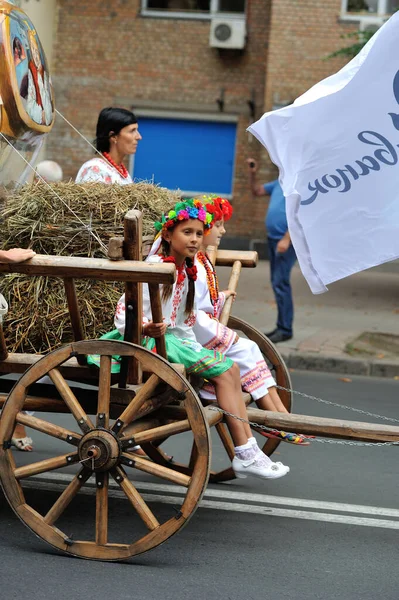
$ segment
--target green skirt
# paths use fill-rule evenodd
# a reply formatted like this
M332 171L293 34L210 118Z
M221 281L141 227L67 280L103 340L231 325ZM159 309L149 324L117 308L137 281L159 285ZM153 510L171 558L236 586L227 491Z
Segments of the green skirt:
M220 375L232 367L234 363L231 359L217 351L209 350L201 346L198 342L184 338L178 338L171 333L166 332L165 337L166 349L168 360L172 363L184 364L187 374L195 374L207 379L211 379ZM102 340L115 340L122 341L123 337L118 330L114 330L100 337ZM121 357L112 355L111 368L111 373L120 373ZM155 343L155 339L146 337L143 341L143 346L156 353ZM97 355L88 355L88 364L100 367L100 357Z

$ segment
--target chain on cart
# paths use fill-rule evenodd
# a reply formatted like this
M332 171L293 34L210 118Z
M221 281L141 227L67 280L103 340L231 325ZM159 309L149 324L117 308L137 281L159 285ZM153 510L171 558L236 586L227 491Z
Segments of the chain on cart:
M340 404L301 392L280 386L276 384L276 388L283 391L296 394L302 397L316 401L323 404L351 411L375 418L391 422L399 423L399 419L393 418L345 405ZM359 442L343 440L328 439L318 438L316 437L311 440L319 443L340 445L368 447L375 447L398 446L399 442ZM211 410L217 411L225 415L245 423L256 429L261 429L267 431L273 431L274 428L271 428L243 418L224 410L214 405Z

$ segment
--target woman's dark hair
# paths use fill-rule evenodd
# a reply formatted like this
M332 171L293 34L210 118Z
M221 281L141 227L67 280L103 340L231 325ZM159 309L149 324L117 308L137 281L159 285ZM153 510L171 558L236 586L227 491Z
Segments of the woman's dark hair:
M189 278L188 281L188 292L186 302L185 310L185 314L189 316L193 310L194 306L195 292L195 284L194 280ZM162 291L162 298L165 302L171 297L173 288L173 284L164 284ZM161 245L161 251L164 256L170 256L170 244L166 240L162 238ZM193 261L187 257L185 261L187 267L193 267Z
M96 138L95 142L97 150L100 152L108 152L110 149L110 137L119 133L126 126L137 123L137 119L134 114L134 113L126 109L120 108L107 107L107 108L102 109L99 115L96 130Z

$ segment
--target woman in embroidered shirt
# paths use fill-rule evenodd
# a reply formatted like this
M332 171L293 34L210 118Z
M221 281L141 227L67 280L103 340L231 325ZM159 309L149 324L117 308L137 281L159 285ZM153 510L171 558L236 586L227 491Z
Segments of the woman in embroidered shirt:
M161 221L155 224L157 230L161 232L160 243L154 249L159 252L146 259L150 262L175 262L177 270L177 280L174 285L162 286L161 292L164 323L153 323L149 298L148 286L144 286L144 300L143 304L144 318L143 330L146 348L153 349L155 345L155 338L165 335L165 339L168 359L172 362L184 364L188 373L198 374L212 381L215 387L217 402L221 408L247 420L246 407L242 397L239 369L232 360L215 351L210 351L202 347L195 338L193 327L196 319L195 304L195 291L196 269L193 263L194 258L201 245L205 229L209 228L212 217L198 200L189 200L177 204ZM235 446L235 454L232 465L237 477L255 476L264 479L274 479L288 474L289 468L281 463L274 463L261 452L248 424L228 416L226 420ZM122 297L116 310L115 325L123 336L125 324L124 297Z
M220 352L231 359L239 366L242 389L247 392L261 409L280 412L288 412L281 400L277 391L275 381L256 343L246 338L241 338L231 329L223 325L218 321L226 299L233 293L229 290L219 293L218 280L214 267L203 246L202 251L197 253L195 263L198 269L198 275L196 285L196 295L197 317L194 329L194 333L199 343L207 349ZM221 239L225 232L224 223L231 218L233 209L229 201L219 197L205 196L200 199L204 204L207 211L213 215L212 228L208 235L203 239L207 246L218 247ZM277 431L260 432L267 437L276 437L290 443L308 445L309 441L306 436L275 430ZM200 390L201 397L210 400L215 399L215 388L209 380Z
M142 138L138 130L138 125L136 117L131 111L121 108L105 108L100 112L97 124L95 144L99 155L83 164L78 173L75 182L82 183L95 182L109 184L117 183L121 185L131 184L132 180L128 171L124 165L125 158L136 153L138 143Z

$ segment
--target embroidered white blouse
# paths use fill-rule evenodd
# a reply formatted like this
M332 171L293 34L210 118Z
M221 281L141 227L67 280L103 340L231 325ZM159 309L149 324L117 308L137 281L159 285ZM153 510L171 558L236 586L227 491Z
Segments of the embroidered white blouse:
M122 185L131 184L132 182L130 175L125 178L109 163L104 159L100 157L95 157L84 163L80 169L75 180L75 183L97 183L114 184L116 183Z
M211 303L211 297L209 292L206 272L205 268L200 261L196 258L195 263L197 267L197 280L195 284L196 318L196 322L194 326L194 333L196 338L201 345L209 349L216 350L225 353L230 349L234 342L236 335L234 331L223 325L218 321L225 302L225 296L223 292L219 292L218 300L215 306Z
M171 296L166 301L162 300L162 305L163 317L168 326L168 332L173 333L176 337L194 340L195 342L196 338L193 329L196 320L195 307L190 315L185 314L185 308L188 291L188 279L186 271L182 270L182 281L174 283ZM124 334L125 324L125 294L120 299L117 305L114 322L115 326L122 335ZM147 284L143 284L143 324L147 323L152 320L149 289ZM154 255L147 258L145 262L158 263L162 262L162 258L158 255ZM162 298L162 284L160 290Z

